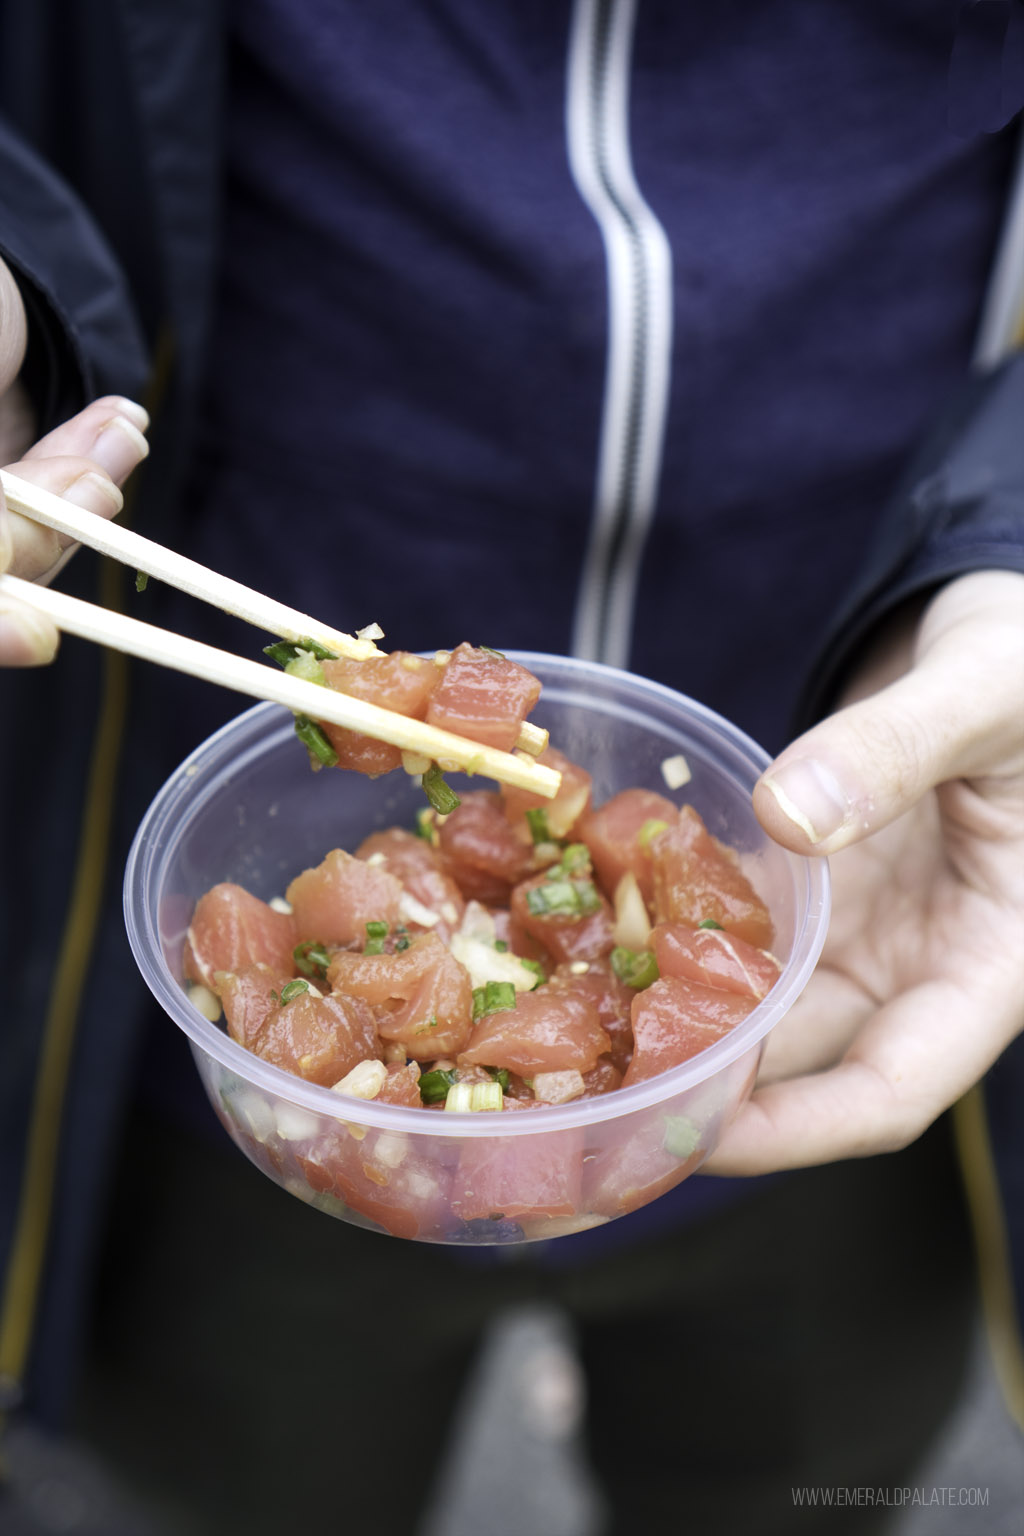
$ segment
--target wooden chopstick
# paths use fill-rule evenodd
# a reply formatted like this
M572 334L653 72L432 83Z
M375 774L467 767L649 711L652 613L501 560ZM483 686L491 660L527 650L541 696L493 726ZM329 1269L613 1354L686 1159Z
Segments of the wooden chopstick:
M159 545L120 524L73 506L54 494L1 470L0 477L8 507L77 541L293 643L309 638L344 658L360 660L382 654L371 640L363 639L336 630L311 617Z
M292 711L366 734L424 758L448 764L553 798L560 784L560 774L525 755L504 752L273 668L77 599L67 594L8 575L0 575L0 597L8 596L45 614L62 630L254 697L277 703Z
M342 658L360 660L384 654L372 641L340 631L160 545L115 522L69 504L58 496L0 469L0 481L9 508L126 565L162 581L294 644L310 638ZM548 744L548 732L524 720L516 746L536 757Z

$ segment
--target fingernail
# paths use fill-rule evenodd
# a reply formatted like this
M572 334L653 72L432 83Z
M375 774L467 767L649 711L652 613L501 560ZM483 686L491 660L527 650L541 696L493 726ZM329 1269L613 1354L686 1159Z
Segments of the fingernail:
M98 436L88 456L115 480L122 480L149 453L149 446L141 431L124 416L115 416L105 427Z
M98 473L87 472L74 481L63 493L63 499L87 510L103 513L110 509L117 513L123 508L124 500L121 490L113 481Z
M148 431L150 423L150 418L148 413L142 405L126 397L113 397L119 413L124 416L142 432Z
M790 761L773 770L764 779L765 786L770 790L786 817L802 830L813 844L819 844L838 832L850 816L851 806L839 783L829 768L816 759L805 758Z
M58 632L43 617L24 607L10 609L0 606L0 653L6 665L15 666L44 665L56 656L59 640Z

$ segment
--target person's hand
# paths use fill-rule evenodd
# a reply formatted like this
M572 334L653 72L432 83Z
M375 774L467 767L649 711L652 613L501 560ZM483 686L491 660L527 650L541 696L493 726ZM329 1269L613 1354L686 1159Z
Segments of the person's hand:
M856 683L852 702L785 749L760 782L753 797L758 817L774 838L800 853L832 855L833 919L822 959L801 1000L770 1035L757 1085L707 1166L710 1173L751 1174L891 1150L907 1145L981 1076L1024 1025L1024 577L1007 571L962 576L935 596L913 634L893 636Z
M34 435L30 403L18 382L26 345L26 324L20 293L7 267L0 260L0 462L13 473L95 513L112 518L124 503L119 487L149 450L144 435L149 420L142 406L117 396L103 397L29 447ZM0 570L33 581L50 581L74 547L68 539L9 510L0 491ZM0 666L35 665L51 661L58 647L58 633L50 621L27 606L0 594Z

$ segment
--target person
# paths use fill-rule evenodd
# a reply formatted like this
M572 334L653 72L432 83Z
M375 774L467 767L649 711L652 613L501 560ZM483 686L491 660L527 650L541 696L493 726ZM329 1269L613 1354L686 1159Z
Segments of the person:
M95 8L85 49L54 100L13 70L3 96L4 411L15 471L113 515L118 485L144 456L138 395L151 356L153 433L133 513L155 537L349 628L379 616L392 644L433 647L454 616L470 638L626 661L730 714L778 753L754 799L764 824L786 847L834 858L835 914L827 952L804 1001L774 1034L760 1082L703 1178L604 1232L563 1240L540 1259L489 1268L323 1223L254 1178L212 1139L181 1055L148 1016L115 922L82 922L114 886L128 835L162 777L234 704L169 676L135 678L121 779L109 766L123 701L122 664L71 645L45 677L15 668L54 657L55 634L3 597L4 718L50 722L0 764L7 807L46 805L46 817L6 817L3 1175L9 1260L0 1363L42 1423L71 1424L188 1522L311 1523L336 1500L335 1439L367 1478L345 1492L350 1514L381 1529L411 1530L479 1329L510 1298L553 1293L573 1312L591 1390L590 1443L621 1529L661 1529L680 1507L711 1530L813 1530L789 1489L833 1478L872 1487L904 1481L958 1388L971 1310L964 1218L943 1112L1000 1059L989 1081L1019 1082L1021 757L1021 362L967 378L972 344L1011 181L1011 138L945 130L956 40L928 7L819 8L789 0L742 24L613 6L339 10L262 2L231 12L226 90L217 18ZM241 649L252 640L160 588L126 600L147 617ZM9 516L3 564L33 580L53 575L64 551ZM62 54L26 12L18 62ZM74 872L71 803L87 785L87 823ZM93 566L79 556L59 578L84 586ZM96 841L103 814L115 823L109 864ZM810 673L800 734L782 745ZM54 907L70 920L56 956ZM621 103L633 75L629 139ZM81 1303L98 1272L98 1308Z

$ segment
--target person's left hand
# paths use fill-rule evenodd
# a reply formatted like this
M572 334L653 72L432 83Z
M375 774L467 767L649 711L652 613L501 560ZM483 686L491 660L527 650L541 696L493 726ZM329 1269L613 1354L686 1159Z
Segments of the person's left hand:
M770 1036L754 1093L728 1130L706 1170L723 1174L753 1174L891 1150L907 1145L981 1076L1024 1025L1024 575L997 571L960 577L932 599L913 635L894 636L857 681L852 702L785 749L754 790L757 815L775 839L798 852L833 857L833 918L822 959L802 998Z

